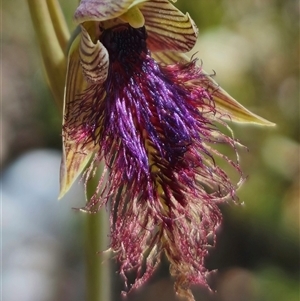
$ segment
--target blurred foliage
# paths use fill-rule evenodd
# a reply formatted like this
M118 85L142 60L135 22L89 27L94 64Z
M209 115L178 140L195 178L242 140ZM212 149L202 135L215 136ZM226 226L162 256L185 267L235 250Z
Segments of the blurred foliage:
M189 1L185 0L175 4L184 11L189 11L199 28L199 42L193 51L203 62L204 69L217 71L216 81L242 103L255 112L277 124L275 128L232 125L236 136L250 151L241 150L240 154L244 172L249 177L238 193L245 206L222 205L224 213L224 224L220 232L219 241L208 260L208 267L220 270L216 286L220 291L220 297L206 297L210 300L260 300L265 301L298 300L299 292L299 145L299 27L299 2L292 0L244 0L205 0ZM52 102L52 98L44 80L40 56L25 1L18 0L12 1L2 0L3 17L2 38L2 93L3 99L2 162L6 165L27 150L37 148L61 148L60 131L61 116ZM73 30L72 15L77 1L61 1L69 25ZM230 285L235 288L236 296L229 299ZM246 283L238 283L239 275L245 276Z

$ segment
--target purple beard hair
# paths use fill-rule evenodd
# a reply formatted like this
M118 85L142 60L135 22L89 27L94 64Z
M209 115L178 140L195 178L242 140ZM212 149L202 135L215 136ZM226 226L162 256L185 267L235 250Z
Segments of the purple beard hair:
M212 118L217 110L210 94L205 86L205 76L194 60L186 64L163 65L156 62L147 48L147 34L145 28L134 29L128 25L120 25L104 31L99 39L109 52L109 76L103 85L91 84L83 94L79 95L71 104L76 107L77 114L66 117L65 133L83 146L94 145L96 151L90 170L102 160L107 164L101 180L95 193L84 209L93 213L109 201L111 213L111 247L121 265L120 272L127 282L127 273L133 269L136 271L136 279L131 288L137 288L150 277L159 262L160 254L163 250L171 263L170 272L176 279L177 291L187 291L190 284L205 283L206 273L204 266L204 258L207 254L207 246L214 244L216 230L221 221L221 215L217 203L229 198L235 199L236 187L222 169L215 164L214 155L220 156L240 172L239 165L216 151L212 154L212 149L208 145L219 143L229 145L235 150L235 140L223 134L212 124ZM77 120L81 120L80 127Z

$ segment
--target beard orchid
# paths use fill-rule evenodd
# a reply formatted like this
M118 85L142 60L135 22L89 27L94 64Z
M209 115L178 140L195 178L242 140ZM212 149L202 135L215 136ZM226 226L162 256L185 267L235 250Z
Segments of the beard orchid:
M61 197L65 194L80 174L88 181L94 174L100 163L104 162L104 170L98 185L83 210L89 212L97 212L103 205L109 205L111 230L110 239L110 249L120 264L120 274L124 277L127 291L140 286L152 275L164 253L170 263L170 273L175 279L175 292L189 300L194 300L190 288L191 284L206 284L207 271L204 265L204 259L208 252L208 246L215 243L216 230L222 221L218 203L232 199L236 201L236 191L243 179L236 150L238 143L232 136L231 130L227 136L219 128L228 128L226 121L249 122L266 125L272 124L247 110L224 91L203 69L196 59L190 59L183 54L192 49L197 39L197 28L188 14L183 14L169 0L82 0L74 16L80 27L80 33L73 42L69 54L65 93L63 132L63 158L61 168ZM230 165L240 174L240 179L234 185L226 172L217 164L219 157ZM219 144L228 146L232 149L236 159L230 159L218 151L214 146ZM135 274L135 282L129 285L127 277L132 270Z

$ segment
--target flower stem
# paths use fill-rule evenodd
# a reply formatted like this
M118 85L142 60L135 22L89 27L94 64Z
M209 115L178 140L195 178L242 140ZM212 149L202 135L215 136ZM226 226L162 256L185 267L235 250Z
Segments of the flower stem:
M70 33L66 22L60 6L58 2L58 0L46 0L47 2L49 11L57 38L62 50L65 52L67 50L67 46L70 38Z
M59 107L62 112L64 94L67 60L67 50L70 38L70 34L60 7L58 0L27 0L33 24L42 55L44 67L49 86ZM110 277L108 260L102 263L104 257L96 254L97 252L105 250L108 245L108 240L107 236L108 230L108 221L105 212L100 212L96 214L86 214L85 219L86 273L87 301L110 301ZM76 31L73 37L79 33ZM91 186L96 183L90 183Z
M108 258L104 258L104 253L98 254L96 253L106 250L109 244L108 234L109 232L109 226L108 215L104 209L94 214L85 214L85 231L86 263L86 283L87 287L86 296L86 301L109 301L111 298L111 293L110 289L111 285L110 264ZM99 180L97 176L90 179L87 188L88 200L92 195ZM99 167L99 173L101 175L103 168Z
M64 88L66 72L66 61L65 49L63 49L67 43L69 36L69 34L63 18L61 22L57 20L63 17L57 0L49 0L45 1L37 0L27 0L33 24L41 51L45 70L49 86L60 109L63 107L63 102Z
M102 210L96 214L86 214L85 219L86 228L85 231L86 263L86 301L110 301L110 274L109 263L108 259L105 260L101 254L97 254L97 252L107 249L108 243L107 235L108 231L107 227L108 223L107 219L106 212Z

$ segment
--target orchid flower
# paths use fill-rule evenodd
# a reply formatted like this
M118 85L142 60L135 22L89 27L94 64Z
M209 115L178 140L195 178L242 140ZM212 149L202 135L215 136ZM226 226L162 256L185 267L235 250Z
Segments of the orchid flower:
M82 0L75 13L75 19L80 27L80 32L73 42L69 52L64 104L63 137L63 158L61 168L61 197L66 193L81 173L86 181L93 177L100 163L104 162L105 167L97 188L82 211L95 213L106 204L110 210L111 238L110 248L120 265L120 273L125 279L125 293L140 286L152 275L160 261L163 252L170 262L170 273L175 279L175 292L189 300L195 300L189 287L193 284L205 284L208 272L204 265L204 259L208 252L208 246L215 243L216 230L221 222L221 214L217 204L231 199L236 200L236 191L243 180L236 148L239 144L230 131L227 136L219 128L230 129L226 121L272 125L266 120L250 112L224 91L202 67L195 58L190 59L184 54L192 49L197 39L197 28L188 14L183 14L169 0ZM219 157L234 167L241 179L234 184L226 173L217 163ZM216 149L217 144L230 146L236 158L231 160ZM130 284L127 278L130 271L135 271L135 282Z

